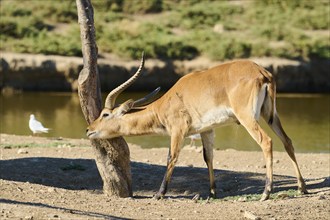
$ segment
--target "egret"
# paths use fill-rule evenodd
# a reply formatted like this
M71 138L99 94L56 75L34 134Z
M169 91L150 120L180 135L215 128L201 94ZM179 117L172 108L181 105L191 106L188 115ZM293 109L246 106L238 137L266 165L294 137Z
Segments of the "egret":
M29 123L29 127L33 133L33 134L44 133L48 133L49 129L50 128L46 128L37 120L36 119L33 113L32 115L31 113Z

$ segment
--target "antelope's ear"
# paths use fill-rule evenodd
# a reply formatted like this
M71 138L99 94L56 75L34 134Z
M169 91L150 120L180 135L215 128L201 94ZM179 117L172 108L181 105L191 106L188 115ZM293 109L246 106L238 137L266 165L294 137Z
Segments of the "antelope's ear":
M117 116L120 116L126 113L133 108L134 104L134 100L130 99L123 103L118 107L114 110L114 114Z

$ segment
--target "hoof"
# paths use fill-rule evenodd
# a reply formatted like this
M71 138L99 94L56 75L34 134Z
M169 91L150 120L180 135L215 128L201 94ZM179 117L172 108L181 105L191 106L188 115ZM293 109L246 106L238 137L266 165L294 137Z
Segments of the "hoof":
M268 200L270 195L265 193L263 193L261 199L258 201L264 201Z
M210 193L208 197L210 199L216 199L216 194L214 193Z
M200 199L200 194L196 194L192 199L193 200L196 202Z
M304 195L305 194L309 194L309 193L306 188L298 188L298 190L299 194Z
M306 184L302 178L300 181L298 179L298 192L301 194L308 194L308 192L306 188Z
M156 193L153 197L153 199L154 199L158 200L163 199L163 195L157 194Z

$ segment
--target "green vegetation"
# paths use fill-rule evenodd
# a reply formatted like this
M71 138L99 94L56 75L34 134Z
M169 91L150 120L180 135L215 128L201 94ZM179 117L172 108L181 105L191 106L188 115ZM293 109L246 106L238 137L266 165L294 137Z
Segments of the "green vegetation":
M236 196L231 196L223 198L223 200L230 201L240 201L245 202L258 201L261 199L262 195L263 194L248 194L244 195ZM301 194L296 190L290 189L288 190L279 192L271 194L269 199L272 200L280 200L286 198L291 198L299 196Z
M72 144L68 142L57 142L43 143L27 142L29 143L25 143L9 144L4 144L0 143L0 148L5 148L9 149L16 148L23 148L40 147L77 147L77 145ZM89 147L87 146L80 146L79 144L79 147Z
M113 53L126 58L138 58L143 49L149 57L164 59L191 59L197 56L206 56L214 60L219 60L257 56L273 56L293 59L330 58L329 25L330 4L328 0L275 0L241 1L191 0L104 0L102 1L93 1L97 42L100 53ZM79 26L77 20L75 0L58 1L16 0L0 0L1 8L0 30L1 50L19 52L53 54L72 56L81 56L81 47Z
M260 201L262 194L243 194L245 195L229 196L225 197L221 199L212 199L212 198L208 201L213 202L226 201L230 201L247 202ZM271 200L280 200L288 198L293 198L302 195L296 190L290 189L288 190L275 193L271 193L270 197L268 198ZM198 202L202 203L206 200L203 200L203 198L199 198Z

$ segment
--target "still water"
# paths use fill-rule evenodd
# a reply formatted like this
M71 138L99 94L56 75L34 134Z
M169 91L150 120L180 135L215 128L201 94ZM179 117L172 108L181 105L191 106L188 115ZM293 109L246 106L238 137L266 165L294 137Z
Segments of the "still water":
M9 96L1 95L0 120L0 133L4 133L22 135L31 135L28 124L30 114L35 114L36 118L42 122L45 127L51 128L49 134L41 135L47 137L85 138L85 130L87 125L82 114L77 93L22 93ZM277 108L284 128L293 141L296 152L330 152L330 129L329 125L330 117L330 95L307 95L279 94L277 100ZM216 128L215 144L215 148L220 149L226 149L230 148L240 150L259 150L259 146L255 143L242 126L235 125ZM170 142L169 137L163 136L142 136L140 137L128 137L125 139L129 142L141 145L146 148L157 147L168 147ZM278 151L283 151L283 147L279 140L272 132L265 123L262 122L262 126L273 139L274 149ZM118 99L119 102L131 98L137 98L142 97L145 93L124 93ZM199 146L202 142L198 141L195 144ZM185 145L191 141L186 140Z

